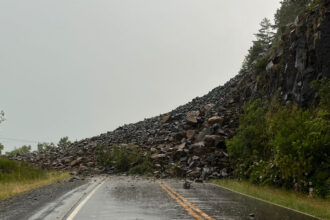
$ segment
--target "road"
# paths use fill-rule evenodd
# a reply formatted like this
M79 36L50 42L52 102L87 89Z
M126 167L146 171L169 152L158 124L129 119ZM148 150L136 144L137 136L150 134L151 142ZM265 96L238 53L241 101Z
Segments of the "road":
M28 219L52 219L85 220L103 219L126 220L137 220L178 219L182 220L187 219L254 219L279 219L283 220L288 219L307 220L312 218L281 207L272 205L255 199L237 194L230 191L211 184L193 183L190 189L183 189L183 181L175 180L156 180L137 177L114 176L99 179L87 187L83 186L68 194L56 201L47 204L32 216Z

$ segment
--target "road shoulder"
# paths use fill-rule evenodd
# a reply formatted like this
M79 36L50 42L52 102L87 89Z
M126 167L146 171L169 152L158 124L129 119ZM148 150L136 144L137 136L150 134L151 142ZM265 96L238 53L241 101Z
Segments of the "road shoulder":
M8 220L15 219L15 220L20 219L27 219L31 216L41 207L60 197L66 193L86 183L86 180L78 180L70 181L66 180L49 185L45 186L26 192L5 200L0 200L0 219L4 219Z

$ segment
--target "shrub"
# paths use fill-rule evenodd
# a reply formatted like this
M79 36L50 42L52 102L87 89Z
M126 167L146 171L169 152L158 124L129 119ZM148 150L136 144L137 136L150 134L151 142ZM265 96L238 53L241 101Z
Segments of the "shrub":
M38 151L39 152L48 151L56 148L57 146L55 144L51 143L44 142L42 143L38 143L37 147Z
M112 168L119 172L127 172L131 174L146 174L152 172L152 167L147 155L143 155L139 152L135 146L114 146L110 147L106 145L99 145L97 148L97 152L96 157L99 164L107 168Z
M4 153L7 155L25 154L32 152L31 151L31 146L29 145L23 145L23 146L19 148L15 148L15 149L9 152Z
M243 168L252 164L252 163L260 158L262 153L266 153L266 130L265 117L267 108L263 107L261 101L257 100L251 104L244 107L244 113L240 119L240 125L237 131L237 135L231 140L227 142L228 151L230 154L232 160L237 162L236 164Z
M15 181L19 181L32 180L40 178L45 177L45 176L47 172L44 170L38 167L34 167L28 163L26 162L19 162L7 159L8 158L0 157L0 182L3 183L11 182Z
M324 98L324 94L328 95L327 91L329 84L322 82L319 89L321 97L320 104L317 108L304 110L295 106L283 107L278 103L274 103L267 108L258 100L244 107L244 111L240 119L240 124L235 137L231 140L227 141L227 145L234 171L234 175L240 178L244 178L249 179L252 183L272 185L295 189L304 192L308 192L311 187L316 194L324 197L329 195L330 187L330 116L328 98Z

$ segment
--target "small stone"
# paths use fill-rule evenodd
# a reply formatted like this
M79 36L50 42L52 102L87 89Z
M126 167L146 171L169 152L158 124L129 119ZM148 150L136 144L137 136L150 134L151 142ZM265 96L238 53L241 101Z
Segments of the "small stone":
M171 117L171 115L165 115L162 119L162 123L165 123L169 121Z
M152 156L151 154L151 159L159 159L167 157L166 156L166 154L153 154Z
M185 148L186 147L186 143L182 143L182 144L175 147L176 150L181 150Z
M187 181L185 181L183 185L183 188L186 189L190 189L191 185L191 183Z
M204 142L202 141L203 142L199 142L191 145L190 148L191 152L197 154L201 153L203 150L205 146Z
M218 123L222 123L223 122L223 118L222 118L219 116L214 116L210 118L209 118L207 122L208 122L209 125L212 125Z
M198 117L200 113L199 111L191 111L193 112L188 112L186 116L186 118L187 122L193 124L197 124L198 122Z
M192 159L193 161L198 160L199 160L200 157L198 156L193 156Z
M208 111L216 105L213 104L208 104L204 106L205 111Z
M187 130L186 132L186 136L188 140L192 140L193 139L195 135L195 131L193 130Z

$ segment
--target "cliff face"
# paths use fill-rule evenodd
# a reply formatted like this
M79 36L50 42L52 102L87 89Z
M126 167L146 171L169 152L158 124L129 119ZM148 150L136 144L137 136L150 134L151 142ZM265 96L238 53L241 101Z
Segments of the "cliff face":
M273 49L270 61L267 66L267 71L265 80L261 82L258 88L262 87L261 89L267 97L272 97L276 94L284 101L291 101L296 103L303 107L309 107L317 96L310 86L312 81L330 77L330 20L329 1L322 4L316 5L315 7L297 17L295 22L287 26L282 29L282 36L278 46Z
M294 23L283 28L280 42L271 49L270 53L265 59L261 71L252 70L239 74L224 85L214 89L204 96L196 98L190 102L168 113L133 124L125 125L111 132L77 142L66 148L59 148L43 153L17 156L16 159L22 159L59 169L74 169L85 174L88 167L95 168L94 172L108 171L98 165L94 156L96 146L100 144L110 145L134 143L142 151L147 151L151 153L151 158L156 169L165 176L172 173L167 164L175 164L176 169L180 169L180 175L196 179L203 179L207 177L224 177L230 172L229 161L226 151L225 140L233 136L238 125L238 117L244 103L257 98L270 101L276 94L284 103L291 101L305 107L311 104L317 96L309 85L314 79L329 78L330 72L330 5L328 0L323 3L318 5L299 16Z

